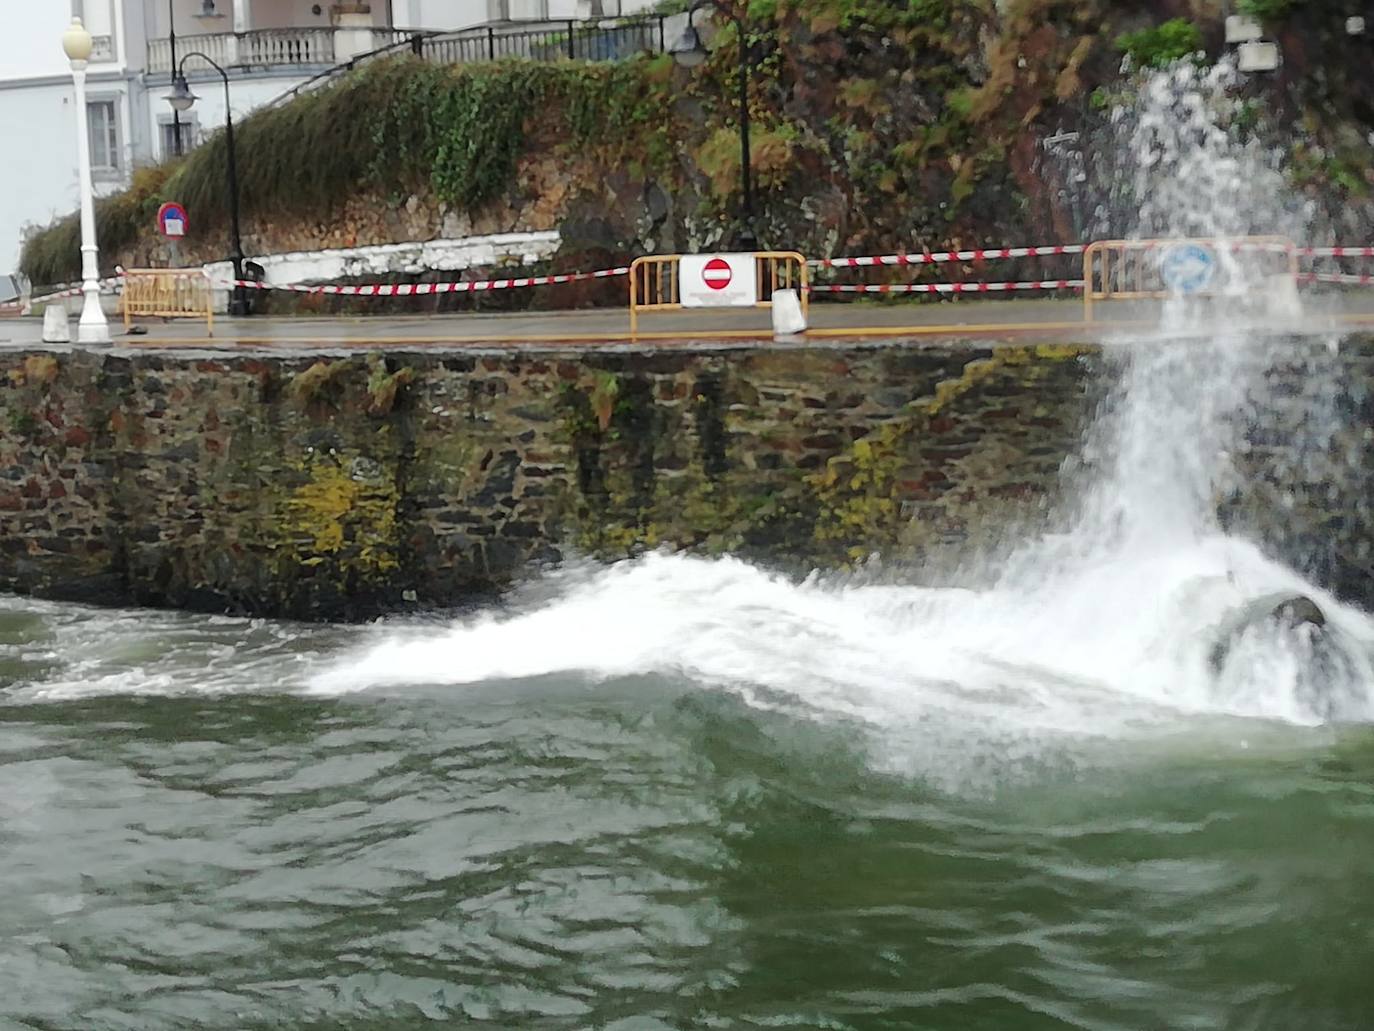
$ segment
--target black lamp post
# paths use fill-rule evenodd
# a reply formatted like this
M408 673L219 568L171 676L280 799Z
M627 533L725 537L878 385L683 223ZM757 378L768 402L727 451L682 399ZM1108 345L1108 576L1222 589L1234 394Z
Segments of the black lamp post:
M739 88L739 122L740 126L743 228L738 237L738 246L745 251L754 251L759 248L755 232L754 203L749 134L748 87L751 71L745 22L733 8L720 0L695 0L687 13L687 22L681 38L669 49L675 61L685 67L697 67L707 59L707 52L692 20L697 11L709 6L734 22L738 32L740 63Z
M174 88L177 70L177 59L175 25L174 0L168 0L169 30L168 38L169 42L171 73L172 84ZM174 104L173 109L173 151L176 157L182 156L183 150L181 135L180 111Z
M224 69L208 56L198 51L186 53L178 67L172 93L166 98L175 111L188 111L198 98L189 88L184 72L185 61L193 57L200 58L212 66L221 76L224 83L226 124L227 168L231 225L231 255L235 284L232 290L229 311L230 315L248 315L249 309L245 289L240 284L244 277L244 255L241 241L239 211L239 195L236 166L236 154L230 100L229 79Z

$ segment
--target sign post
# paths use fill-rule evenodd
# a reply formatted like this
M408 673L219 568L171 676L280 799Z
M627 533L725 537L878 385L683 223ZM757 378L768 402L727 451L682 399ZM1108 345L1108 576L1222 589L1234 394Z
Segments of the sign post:
M157 213L157 224L159 232L168 240L172 264L175 268L180 264L178 243L185 236L188 223L185 207L176 202L167 202L161 205Z

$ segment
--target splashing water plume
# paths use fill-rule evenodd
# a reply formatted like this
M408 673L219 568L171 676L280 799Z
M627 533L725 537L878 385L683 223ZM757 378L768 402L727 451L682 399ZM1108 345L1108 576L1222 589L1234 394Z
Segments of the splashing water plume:
M957 781L975 764L1015 767L1086 754L1083 747L1178 727L1182 719L1252 717L1302 724L1370 717L1374 623L1252 546L1219 530L1214 504L1234 476L1228 456L1267 409L1263 372L1293 341L1243 328L1263 284L1246 254L1217 247L1227 294L1207 305L1178 297L1166 303L1159 330L1107 348L1120 378L1084 446L1082 465L1094 473L1060 532L1023 544L985 590L864 585L815 577L799 585L736 561L654 555L603 569L570 567L547 581L553 596L467 619L443 631L389 629L354 658L314 678L313 690L330 693L394 684L458 684L579 671L592 680L650 672L671 673L737 692L752 704L860 722L888 742L884 761ZM1116 182L1118 203L1133 212L1137 236L1227 238L1259 233L1299 235L1305 213L1287 197L1275 155L1252 143L1238 143L1226 127L1235 72L1226 65L1204 71L1186 62L1143 83L1139 104L1112 119L1127 164ZM1319 641L1309 627L1246 618L1292 595L1312 600L1327 620ZM1334 377L1317 348L1306 372L1311 379ZM1318 434L1332 430L1330 413L1315 413Z

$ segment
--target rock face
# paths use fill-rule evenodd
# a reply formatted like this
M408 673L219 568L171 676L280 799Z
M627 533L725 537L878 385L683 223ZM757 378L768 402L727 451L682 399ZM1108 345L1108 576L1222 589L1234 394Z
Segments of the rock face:
M6 356L0 403L0 587L47 597L309 618L365 618L390 609L461 604L574 552L612 557L660 546L734 552L796 568L849 563L872 552L930 556L974 542L987 545L1042 518L1090 410L1090 361L1075 348L752 347L654 352L376 352L345 357L262 356L186 357L146 353L17 353Z

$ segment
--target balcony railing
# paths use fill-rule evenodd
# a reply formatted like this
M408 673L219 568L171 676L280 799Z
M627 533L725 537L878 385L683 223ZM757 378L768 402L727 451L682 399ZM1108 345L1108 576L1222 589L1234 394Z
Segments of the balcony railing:
M239 42L238 63L253 66L298 65L305 64L332 64L335 60L334 29L303 28L286 30L264 30L245 33L237 38Z
M179 36L177 40L178 58L193 50L202 52L224 67L280 67L332 65L335 61L334 28L308 28L255 30L243 33L222 33ZM170 42L166 39L153 39L148 44L148 73L166 75L172 71Z

